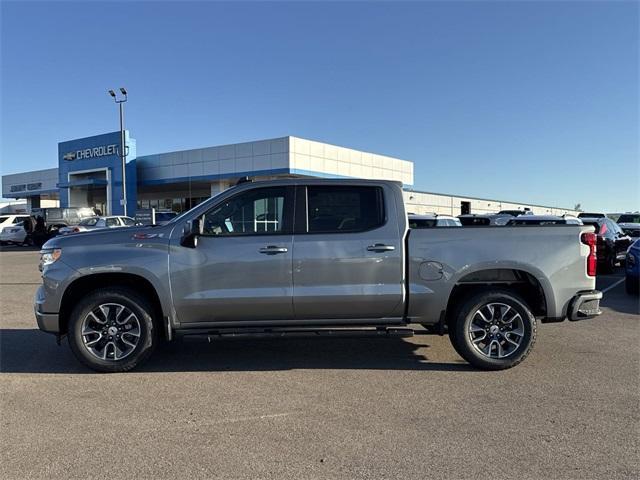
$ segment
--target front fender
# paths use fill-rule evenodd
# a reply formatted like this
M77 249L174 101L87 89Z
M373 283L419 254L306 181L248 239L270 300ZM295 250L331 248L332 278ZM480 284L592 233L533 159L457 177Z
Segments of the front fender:
M62 245L62 259L74 272L65 279L65 289L74 281L96 275L105 274L128 274L143 278L150 283L157 294L164 315L174 319L169 288L168 273L168 246L164 238L162 242L145 240L106 244L101 245L97 248L84 245Z

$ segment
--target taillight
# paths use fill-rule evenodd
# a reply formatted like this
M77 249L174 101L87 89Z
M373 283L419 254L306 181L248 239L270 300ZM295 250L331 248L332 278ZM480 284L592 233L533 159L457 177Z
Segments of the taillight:
M77 227L76 227L72 230L75 232L80 232L80 229Z
M597 234L590 232L586 232L581 234L581 240L583 244L588 245L590 250L587 259L587 276L596 276L597 258L596 243L597 245Z

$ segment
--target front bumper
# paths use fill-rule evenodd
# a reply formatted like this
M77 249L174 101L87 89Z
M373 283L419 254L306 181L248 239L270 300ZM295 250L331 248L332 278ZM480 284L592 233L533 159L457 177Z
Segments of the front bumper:
M40 286L36 293L34 304L34 312L39 329L48 333L52 333L56 334L60 332L59 315L58 313L46 313L42 311L45 298L44 286Z
M35 314L37 322L39 329L45 332L50 333L56 334L60 332L59 325L59 314L53 314L43 313L36 311Z
M570 321L575 321L593 318L600 315L602 312L599 306L600 301L603 296L602 292L593 289L592 291L580 292L574 296L569 305L567 316Z

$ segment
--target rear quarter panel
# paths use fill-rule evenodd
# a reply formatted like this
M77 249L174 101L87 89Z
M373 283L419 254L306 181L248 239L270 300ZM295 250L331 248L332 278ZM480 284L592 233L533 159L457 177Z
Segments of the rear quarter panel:
M538 280L544 291L547 308L547 317L562 317L566 315L568 304L577 291L595 289L595 278L587 276L585 263L590 249L580 241L581 232L594 231L593 227L569 225L551 225L547 226L537 226L440 228L410 231L408 239L409 317L417 323L437 323L442 311L446 309L452 289L469 274L490 269L515 269L527 272ZM437 270L441 271L441 279L433 273Z

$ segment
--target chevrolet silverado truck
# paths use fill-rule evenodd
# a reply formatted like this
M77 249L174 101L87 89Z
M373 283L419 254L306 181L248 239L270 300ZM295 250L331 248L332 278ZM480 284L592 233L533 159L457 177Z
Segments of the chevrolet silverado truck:
M43 282L35 296L35 313L39 329L56 335L59 343L65 335L77 359L97 372L127 372L147 359L157 344L187 334L213 336L246 334L279 335L293 333L333 334L352 331L385 335L424 329L448 335L457 353L478 369L498 370L515 366L526 358L535 343L537 323L581 320L599 315L602 293L595 290L596 247L593 227L574 225L409 229L401 184L389 181L321 179L288 179L275 181L239 183L162 226L114 229L53 238L42 247L40 268Z

